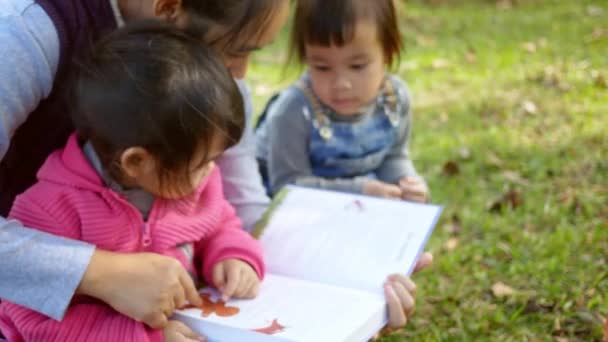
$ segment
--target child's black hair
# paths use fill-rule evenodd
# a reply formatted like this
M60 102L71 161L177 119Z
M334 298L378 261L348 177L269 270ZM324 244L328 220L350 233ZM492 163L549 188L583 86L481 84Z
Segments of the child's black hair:
M201 150L208 154L213 139L221 139L226 149L239 141L245 125L245 120L242 97L236 84L219 57L199 41L172 27L154 22L142 22L116 31L97 43L86 57L80 61L73 79L70 96L72 118L80 138L91 141L103 164L113 177L121 178L120 157L125 149L136 146L143 147L157 159L158 173L162 179L177 176L184 181L189 181L192 169L204 165L191 165L194 155Z
M375 25L387 64L392 65L399 55L403 47L394 0L298 0L293 23L290 42L290 59L295 59L302 64L305 60L307 44L325 46L335 45L342 46L351 41L355 33L357 23L361 20L371 20Z

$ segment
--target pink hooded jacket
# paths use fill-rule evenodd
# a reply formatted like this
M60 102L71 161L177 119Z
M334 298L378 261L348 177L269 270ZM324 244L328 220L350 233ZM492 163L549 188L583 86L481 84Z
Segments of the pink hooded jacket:
M26 226L69 238L85 241L105 250L124 253L153 252L175 257L191 272L202 276L210 284L214 264L229 258L238 258L251 265L261 279L265 273L261 247L248 233L241 229L241 223L233 208L224 198L220 173L217 166L194 193L178 200L156 199L145 223L140 212L121 195L105 186L101 178L85 157L77 141L76 136L72 135L64 149L52 153L37 174L38 182L16 199L9 216L20 221ZM75 297L61 323L33 311L8 302L0 303L0 328L10 341L163 341L163 330L154 330L115 311L107 305L86 297ZM179 247L185 243L193 246L194 260L190 260ZM197 270L193 265L200 265Z

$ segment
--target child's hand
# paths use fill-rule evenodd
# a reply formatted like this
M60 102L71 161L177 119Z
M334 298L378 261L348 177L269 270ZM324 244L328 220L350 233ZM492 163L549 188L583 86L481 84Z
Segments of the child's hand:
M399 186L375 180L370 180L364 184L363 189L363 193L367 195L386 198L391 198L398 199L403 196L401 188Z
M216 264L213 268L213 282L215 287L222 292L222 299L225 301L232 297L249 299L256 297L259 289L260 281L257 274L249 264L239 259L227 259Z
M207 341L207 338L199 335L191 330L191 329L181 322L173 320L170 320L167 325L163 330L164 340L166 342L186 342Z
M389 321L387 327L389 331L392 330L404 327L407 322L407 318L414 312L415 304L416 285L408 278L399 274L392 274L388 279L384 287L385 297L388 303Z
M429 200L429 194L428 189L426 185L420 178L416 177L406 176L399 181L399 185L402 191L402 199L407 200L424 203Z
M372 340L375 340L382 335L404 327L407 323L407 317L413 313L415 306L415 300L416 286L410 279L402 275L394 274L388 277L384 287L385 291L385 297L388 303L389 317L389 324ZM433 261L432 253L424 252L418 260L413 272L415 273L430 266Z

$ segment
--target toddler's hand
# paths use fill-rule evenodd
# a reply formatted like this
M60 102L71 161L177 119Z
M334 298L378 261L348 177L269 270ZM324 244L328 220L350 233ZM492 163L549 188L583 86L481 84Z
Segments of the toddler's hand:
M370 180L364 184L363 189L363 193L367 195L386 198L391 198L398 199L402 197L402 191L400 187L396 185L390 184L375 180Z
M429 200L429 194L428 189L425 183L418 177L414 177L406 176L399 181L399 185L402 191L402 199L407 200L424 203Z
M409 278L399 274L392 274L388 279L384 287L385 296L388 304L389 320L387 328L390 330L401 328L406 325L408 316L414 313L416 286Z
M192 331L191 329L181 322L173 320L170 320L167 325L163 330L164 340L166 342L186 342L207 341L207 338L199 335Z
M249 299L256 297L259 289L260 281L256 272L248 263L238 259L227 259L216 264L213 268L213 281L214 285L222 294L222 299L225 301L232 297Z

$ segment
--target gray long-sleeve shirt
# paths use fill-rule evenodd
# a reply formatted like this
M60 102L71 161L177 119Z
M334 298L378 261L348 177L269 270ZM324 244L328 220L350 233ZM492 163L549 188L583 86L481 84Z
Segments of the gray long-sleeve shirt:
M291 184L346 192L361 193L363 185L371 179L363 174L352 177L323 177L315 175L311 161L309 146L311 134L311 130L315 129L311 121L314 117L313 108L308 99L298 87L292 86L282 92L275 102L270 106L264 122L258 131L257 157L266 163L269 184L271 192L275 193L286 184ZM411 160L409 150L409 143L411 128L410 95L406 85L396 77L389 76L394 85L400 110L400 118L399 125L395 128L397 132L396 140L374 173L379 180L390 183L397 183L401 177L408 176L419 177ZM377 115L382 109L372 105L369 112L354 116L342 116L327 110L330 120L355 123L362 121L371 115Z
M0 158L4 157L13 134L40 102L50 94L59 60L59 39L53 23L41 7L33 0L0 0ZM87 267L95 246L54 236L24 227L17 221L8 221L0 216L0 298L25 306L56 319L61 319ZM259 176L255 159L255 138L250 128L251 110L251 100L247 89L243 82L239 81L239 86L244 97L248 120L248 127L241 141L222 156L218 162L223 175L225 196L235 207L245 227L250 228L261 216L269 202Z

